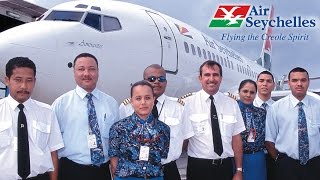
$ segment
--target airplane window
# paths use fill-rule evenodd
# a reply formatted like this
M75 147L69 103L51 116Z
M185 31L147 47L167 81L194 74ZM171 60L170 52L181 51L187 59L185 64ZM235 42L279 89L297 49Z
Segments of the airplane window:
M119 30L121 29L121 25L118 19L114 17L107 16L103 16L103 27L104 31L112 31Z
M84 13L85 12L79 12L63 11L52 11L45 19L45 20L62 21L73 21L80 22L81 19Z
M215 55L216 54L212 53L212 57L215 62L216 60L215 59Z
M188 42L184 42L184 45L186 53L189 53L189 47L187 43Z
M101 31L101 16L97 14L89 13L88 13L84 21L84 25L85 24L98 30Z
M79 8L81 8L86 9L88 6L89 5L79 4L74 7Z
M219 57L221 65L222 66L224 66L223 58L221 56Z
M203 53L204 59L207 59L206 51L203 49Z
M208 59L211 60L213 60L211 58L211 54L208 50L207 55L208 53Z
M219 57L220 56L216 55L217 62L221 64L220 65L222 64L219 62Z
M197 46L198 56L201 57L201 49L198 47Z
M193 56L194 55L196 55L196 53L195 48L193 44L191 44L191 48Z

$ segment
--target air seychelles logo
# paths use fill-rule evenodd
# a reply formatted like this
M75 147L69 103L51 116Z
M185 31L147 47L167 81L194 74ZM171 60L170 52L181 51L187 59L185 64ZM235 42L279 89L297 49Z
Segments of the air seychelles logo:
M271 27L284 28L297 28L306 27L311 28L316 27L316 20L314 19L306 18L301 16L295 15L294 16L285 18L277 15L274 19L267 19L268 15L270 15L270 8L261 6L261 5L257 6L253 5L219 5L216 12L213 17L208 27L217 28L242 27L241 26L243 23L245 27L250 28L252 27L261 28L261 30L265 30L267 26Z
M210 27L240 27L243 21L246 17L249 11L250 7L250 5L220 5L217 10L209 26Z

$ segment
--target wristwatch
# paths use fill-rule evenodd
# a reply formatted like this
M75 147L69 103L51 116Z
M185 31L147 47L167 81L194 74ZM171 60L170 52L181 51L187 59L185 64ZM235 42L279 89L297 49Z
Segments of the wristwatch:
M243 169L241 168L236 168L236 172L237 171L243 172Z

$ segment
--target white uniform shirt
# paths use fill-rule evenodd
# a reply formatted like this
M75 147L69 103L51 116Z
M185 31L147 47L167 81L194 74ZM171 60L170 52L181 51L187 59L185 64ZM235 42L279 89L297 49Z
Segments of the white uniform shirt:
M282 153L286 153L290 157L297 160L299 159L298 140L298 105L299 101L291 94L279 100L272 105L271 110L267 113L266 128L266 141L269 141L275 143L275 148ZM309 143L309 159L320 155L320 101L308 95L306 97L300 102L303 102L303 108L306 115Z
M265 102L266 101L261 100L258 95L257 95L253 103L254 106L258 107L263 108L262 105L264 103L266 103L267 104L266 109L267 113L269 111L272 105L275 101L274 102L271 98Z
M172 98L163 94L157 98L158 102L156 106L158 110L159 116L159 120L170 126L170 144L169 151L167 159L162 159L162 164L166 164L179 158L181 154L182 150L183 140L187 139L193 135L192 131L192 127L190 123L186 121L182 121L181 117L183 109L183 106L177 102L177 98ZM130 115L134 112L133 108L130 103L126 104L122 103L119 108L120 114L120 120Z
M33 177L46 172L55 170L54 169L51 156L51 152L59 149L64 146L59 127L56 117L49 105L31 99L29 99L23 103L24 107L23 111L24 111L27 121L28 134L30 158L30 175L27 177ZM17 159L17 126L19 110L18 105L19 103L10 96L0 100L0 173L0 179L3 180L19 179L20 177L17 173L17 168L18 164Z
M237 102L233 99L227 96L220 92L218 92L214 95L213 95L218 117L222 141L223 147L223 152L221 157L214 152L211 124L210 113L210 109L211 101L209 98L210 95L205 92L204 90L200 90L194 95L187 98L183 116L183 121L188 121L192 122L193 130L195 135L189 139L188 150L188 155L195 158L214 159L233 157L234 153L232 147L232 136L239 134L245 130L243 119Z
M53 109L56 114L58 120L65 145L66 146L58 151L59 158L66 157L71 160L77 163L87 165L92 164L91 159L90 149L88 145L89 126L88 115L88 110L87 105L88 99L85 97L87 93L83 88L76 86L76 89L70 91L57 98L52 105ZM115 122L119 120L118 104L114 98L108 95L97 89L92 90L93 97L92 98L95 107L97 119L99 126L105 159L106 163L109 159L108 155L109 139L109 132L111 125Z

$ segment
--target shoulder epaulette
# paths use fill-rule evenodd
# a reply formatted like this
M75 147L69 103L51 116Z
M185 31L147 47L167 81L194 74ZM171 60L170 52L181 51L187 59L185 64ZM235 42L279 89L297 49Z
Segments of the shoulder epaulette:
M235 100L239 99L237 97L237 96L229 92L228 91L227 96Z
M131 98L129 98L125 99L122 103L125 105L127 105L131 102Z
M188 93L184 95L179 98L180 100L181 98L181 100L186 98L195 94L196 93Z
M185 105L185 103L182 99L178 98L180 99L177 99L177 102L183 106Z

